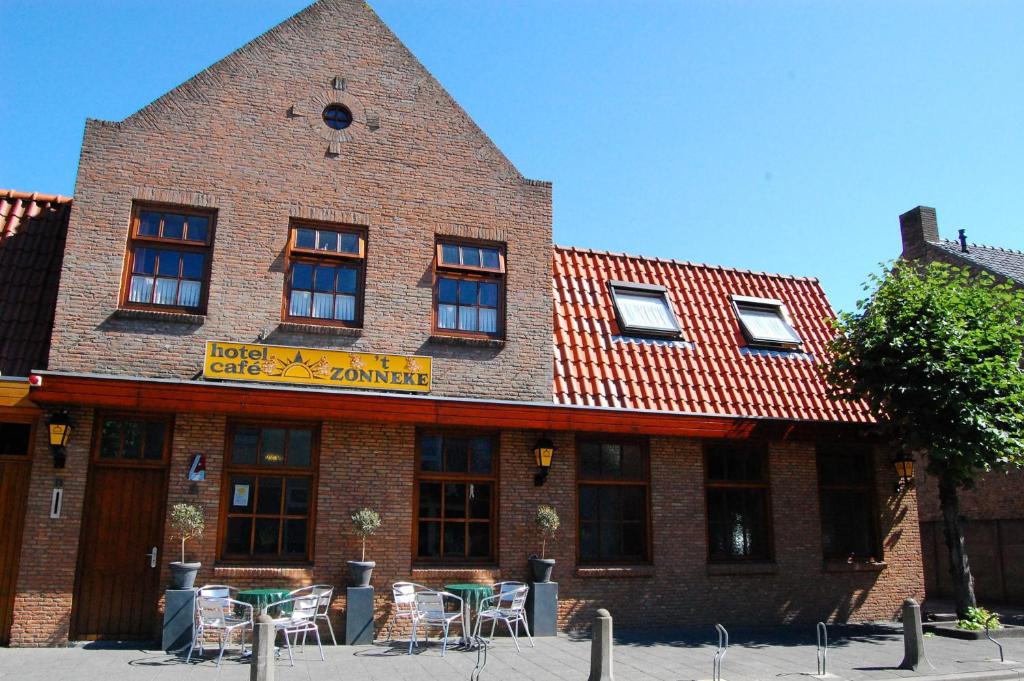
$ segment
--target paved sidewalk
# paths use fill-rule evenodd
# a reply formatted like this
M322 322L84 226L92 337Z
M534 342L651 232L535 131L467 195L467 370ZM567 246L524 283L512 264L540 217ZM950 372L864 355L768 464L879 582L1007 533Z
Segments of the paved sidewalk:
M1001 666L995 646L986 641L965 641L936 637L926 638L926 651L936 669L918 674L894 669L903 658L900 625L832 626L828 672L852 681L954 674L975 679L1024 678L1024 639L1003 639L1006 657L1021 663ZM0 679L7 681L64 679L74 681L248 680L250 666L237 660L237 653L229 651L219 671L211 659L186 665L183 658L141 648L81 644L69 649L0 649ZM362 647L325 647L327 662L321 662L315 648L308 646L292 668L285 659L277 662L277 678L283 681L313 680L424 681L468 680L476 661L476 653L452 650L443 658L435 641L413 656L405 655L405 647L400 642ZM712 631L678 631L616 632L615 675L617 681L684 681L710 678L716 639ZM732 644L723 665L723 678L729 681L797 681L815 673L814 627L763 630L736 630L731 632ZM510 639L496 638L481 681L586 681L589 671L590 641L584 636L562 636L537 640L537 647L517 653Z

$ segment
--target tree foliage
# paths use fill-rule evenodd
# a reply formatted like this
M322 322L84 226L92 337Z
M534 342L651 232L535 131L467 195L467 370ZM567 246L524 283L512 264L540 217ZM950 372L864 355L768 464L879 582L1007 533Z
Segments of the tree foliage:
M838 332L831 345L827 376L836 397L865 401L898 446L908 451L928 451L929 470L959 487L971 487L978 472L1024 465L1024 374L1021 361L1024 354L1024 294L1011 285L940 262L922 266L900 261L873 275L865 287L871 297L857 303L857 312L841 314L835 325Z

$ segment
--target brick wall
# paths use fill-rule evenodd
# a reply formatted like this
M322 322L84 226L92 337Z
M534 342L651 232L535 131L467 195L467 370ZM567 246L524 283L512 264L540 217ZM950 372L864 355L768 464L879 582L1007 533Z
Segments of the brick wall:
M535 487L532 448L538 433L526 431L501 432L497 564L476 569L415 567L411 557L415 429L408 425L325 423L322 428L314 565L303 568L217 566L217 525L220 506L226 419L220 416L178 414L175 423L167 506L184 500L204 505L209 531L189 544L188 557L204 563L196 582L293 588L310 583L329 583L339 587L333 610L336 635L343 636L346 560L359 558L359 543L350 530L349 513L363 505L375 507L385 520L381 531L369 540L367 558L375 561L376 627L381 636L391 615L390 583L403 579L438 586L455 581L527 580L527 557L540 549L531 520L538 504L553 504L561 515L562 527L547 553L557 560L554 579L560 584L560 623L563 628L587 627L597 606L611 609L619 626L707 625L714 620L743 623L892 619L905 596L923 596L916 500L911 490L895 498L893 472L884 457L878 457L876 471L884 568L867 570L844 564L827 566L822 562L814 447L804 443L772 444L769 459L774 529L775 564L730 567L708 566L707 558L701 442L660 437L651 440L651 491L653 564L628 568L577 567L575 435L557 434L555 459L545 486ZM48 449L41 447L36 460L14 631L14 645L53 644L65 641L76 554L76 542L84 481L85 451L69 451L69 496L64 520L47 522L42 503L49 498ZM195 452L207 455L207 479L192 486L186 479L189 461ZM166 562L177 559L178 541L169 535L164 542L162 584L168 581ZM91 417L83 410L78 417L86 429Z
M259 38L118 124L89 120L85 131L49 366L54 370L190 378L201 370L205 339L252 342L263 336L273 343L387 353L425 354L434 356L434 394L550 401L552 380L551 241L551 185L525 179L365 4L356 0L323 0ZM116 314L132 201L156 201L217 210L207 315L200 321L124 318ZM284 281L284 251L291 217L360 225L368 230L364 329L357 335L296 334L279 329ZM431 341L432 273L435 236L441 234L507 242L506 342L501 346ZM333 154L321 118L323 100L347 103L357 118ZM344 78L344 90L334 89L338 77Z

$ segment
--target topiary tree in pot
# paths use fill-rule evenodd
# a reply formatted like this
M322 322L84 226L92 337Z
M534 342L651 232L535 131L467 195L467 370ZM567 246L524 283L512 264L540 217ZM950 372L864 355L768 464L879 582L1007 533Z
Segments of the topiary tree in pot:
M560 525L560 518L555 508L549 505L539 505L533 520L541 540L541 554L539 558L535 555L530 557L530 561L534 582L549 582L553 568L556 560L546 558L546 543L548 539L553 538Z
M353 586L360 587L369 586L372 571L375 566L375 561L365 561L366 539L377 531L382 523L381 515L371 508L362 508L351 515L354 533L361 539L362 548L360 561L348 561Z
M178 589L189 589L193 587L196 575L201 566L201 562L186 562L185 551L185 544L187 540L200 537L205 529L205 521L202 509L196 505L185 503L178 503L172 507L170 515L170 522L175 534L181 539L181 561L174 561L170 563L172 587Z

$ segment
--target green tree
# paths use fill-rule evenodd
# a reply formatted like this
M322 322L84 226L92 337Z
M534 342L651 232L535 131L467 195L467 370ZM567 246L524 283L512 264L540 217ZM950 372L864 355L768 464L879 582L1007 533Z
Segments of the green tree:
M826 371L834 396L867 402L886 436L903 452L927 454L927 470L936 476L958 615L962 618L976 604L959 512L959 490L973 488L977 476L983 472L1024 466L1024 326L1024 294L1009 284L997 282L991 277L941 263L918 265L900 261L873 275L864 287L871 297L858 302L856 312L841 314L835 324L837 333L830 346L830 359Z

